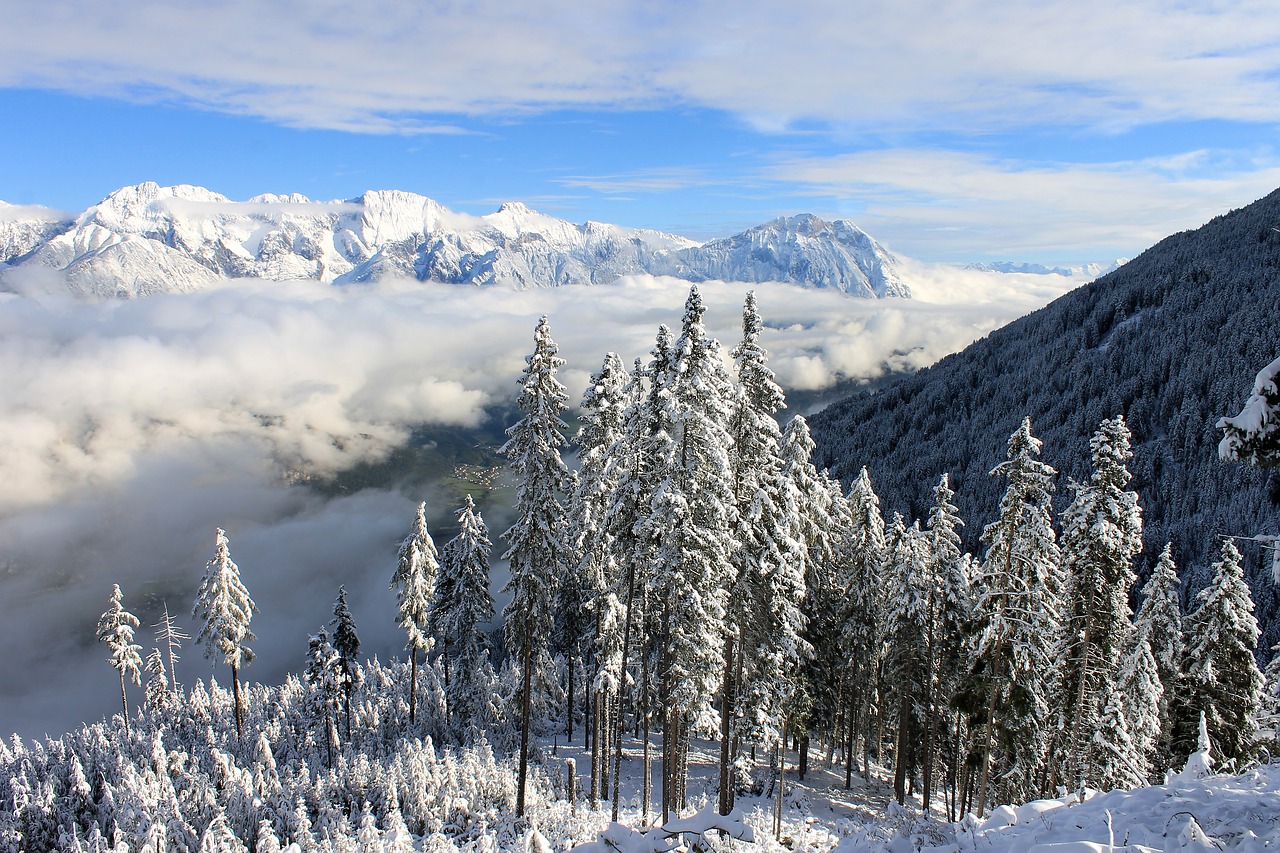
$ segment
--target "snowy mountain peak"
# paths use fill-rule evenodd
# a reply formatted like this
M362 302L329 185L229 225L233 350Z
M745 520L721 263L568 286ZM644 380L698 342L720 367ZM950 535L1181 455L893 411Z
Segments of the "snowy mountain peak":
M12 288L5 279L27 263L62 272L73 292L101 296L133 296L204 288L222 278L308 279L335 283L369 281L392 276L464 284L504 284L520 288L606 283L627 275L663 275L695 281L789 282L867 297L910 296L896 271L894 256L850 222L827 222L811 214L783 217L735 236L702 244L680 236L595 222L578 225L534 210L520 202L505 202L495 212L478 217L454 212L426 196L399 190L367 191L354 200L319 202L300 194L263 193L240 203L203 187L145 182L119 189L75 217L55 219L0 209L0 272L0 289Z

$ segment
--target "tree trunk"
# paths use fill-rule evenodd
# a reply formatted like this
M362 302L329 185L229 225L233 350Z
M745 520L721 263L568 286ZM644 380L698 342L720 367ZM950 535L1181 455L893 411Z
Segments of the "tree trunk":
M775 748L776 756L776 775L774 826L775 840L781 841L783 797L785 762L785 752L788 734L788 723L784 720L780 737Z
M532 667L533 648L526 632L523 666L521 708L521 730L516 811L517 817L523 817L524 813L527 777L530 727Z
M798 779L803 782L807 773L809 758L810 739L807 732L800 735L798 745Z
M901 688L899 705L898 728L896 743L894 786L895 797L900 805L905 804L906 796L906 783L909 767L909 744L911 736L910 714L912 703L912 698L909 685L903 684Z
M730 815L734 805L734 786L732 776L732 718L736 703L736 685L733 678L735 640L732 635L726 640L725 665L723 674L719 781L720 787L718 808L720 815Z
M573 739L574 699L574 657L571 653L568 657L568 670L567 679L568 683L567 698L567 729L566 734L568 743L572 745Z
M123 669L120 670L120 678L122 702L122 710L127 740L130 736L130 728L129 713L127 704L126 687L125 673Z
M979 783L977 814L983 816L988 795L991 755L993 748L995 712L999 687L998 682L999 665L1003 650L1004 638L1000 637L993 652L989 701L986 719L981 771Z
M619 816L619 778L621 769L623 732L622 697L626 679L635 590L635 572L634 561L628 564L628 586L621 661L621 677L614 703L616 715L614 741L614 760L612 786L612 820L617 823Z
M234 711L238 739L242 737L242 708L240 694L240 688L238 678L238 668L232 664Z
M410 720L411 724L416 724L416 693L417 695L416 676L417 669L416 662L416 648L410 648L411 676L411 680L409 700L410 716Z

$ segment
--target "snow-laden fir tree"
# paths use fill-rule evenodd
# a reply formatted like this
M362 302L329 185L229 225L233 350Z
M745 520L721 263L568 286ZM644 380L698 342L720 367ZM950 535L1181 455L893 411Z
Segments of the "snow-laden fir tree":
M828 556L831 494L811 462L813 446L805 420L797 415L788 423L779 448L780 469L775 487L767 477L762 484L780 515L781 525L768 537L772 545L766 550L767 559L760 562L758 623L760 638L756 645L756 691L768 697L768 701L752 703L765 709L772 724L765 729L765 744L774 746L778 793L781 789L785 740L790 729L805 722L811 704L803 676L803 666L812 658L813 649L805 635L806 620L802 604L808 591L810 574L825 564ZM775 836L780 832L781 812L775 811Z
M493 598L489 588L491 545L487 526L469 493L455 515L460 532L443 546L441 554L441 578L432 607L431 621L438 631L446 659L446 672L452 671L452 677L446 679L450 714L464 720L477 716L483 704L481 676L487 655L486 640L481 626L492 621L495 615Z
M732 381L720 357L719 342L707 334L703 319L705 309L696 286L686 301L681 333L673 348L674 364L661 398L671 432L669 451L657 461L662 481L652 497L647 527L656 533L657 548L653 556L654 593L661 629L659 676L664 718L663 818L684 807L689 742L693 720L708 706L722 671L726 591L725 582L736 545L732 533L734 514L728 425L734 392Z
M341 657L330 641L328 633L323 628L308 637L308 649L303 679L311 689L308 707L325 743L328 767L334 767L334 753L337 743L336 715L343 698L343 669Z
M648 668L644 654L651 644L649 603L653 602L655 555L660 532L652 523L651 502L662 480L661 461L669 456L673 433L665 400L675 365L672 336L664 324L658 330L649 363L644 366L637 360L624 392L629 402L624 414L621 436L609 451L608 469L615 485L604 515L604 529L619 570L616 580L616 596L622 604L622 635L619 655L621 684L610 709L613 754L611 772L613 820L618 820L622 745L622 691L628 688L628 671L635 659L641 698L647 702ZM642 785L643 808L647 816L649 786ZM644 712L647 778L648 712Z
M1063 514L1062 555L1068 584L1063 603L1063 629L1055 663L1053 698L1055 728L1050 786L1065 785L1071 790L1100 786L1104 766L1115 762L1103 739L1093 737L1102 724L1102 712L1116 690L1118 666L1129 642L1131 612L1127 598L1136 578L1130 565L1141 549L1142 520L1137 493L1125 489L1131 477L1125 465L1132 456L1129 432L1122 415L1102 423L1090 442L1093 470L1089 484L1071 483L1075 498Z
M503 535L509 546L504 558L510 561L511 579L505 589L512 597L504 611L505 639L509 653L521 663L522 683L519 698L521 726L517 815L524 815L531 708L535 669L539 669L538 683L550 682L548 649L552 632L552 607L558 579L567 562L567 522L560 495L568 473L558 449L565 444L567 426L561 418L568 397L556 374L564 362L551 335L547 316L541 317L534 334L534 351L527 358L517 405L525 417L507 430L508 440L499 451L509 460L517 487L516 520Z
M847 578L843 586L847 591L847 607L842 620L840 635L849 665L849 740L847 749L846 786L851 782L852 762L859 731L863 745L863 769L869 774L871 749L879 753L879 741L873 731L873 717L883 721L880 686L888 631L886 594L883 581L888 556L885 526L879 503L865 465L850 489L847 499L850 511L850 534L845 543Z
M217 528L215 540L215 554L208 564L198 592L192 615L203 623L195 642L205 645L205 655L211 659L221 658L231 668L234 697L234 712L238 737L243 735L243 711L238 671L253 660L254 654L246 642L256 639L249 626L253 614L258 609L240 579L238 566L230 558L228 540L224 530Z
M1101 790L1130 789L1147 785L1145 764L1141 759L1141 748L1135 741L1131 728L1133 721L1127 714L1129 707L1118 685L1103 703L1098 718L1098 724L1092 735L1091 753L1095 756L1093 773L1097 785Z
M721 692L720 813L727 814L732 810L736 786L732 770L736 760L732 745L745 737L756 737L762 720L773 717L768 710L754 707L748 690L745 710L742 706L743 678L754 678L753 666L746 659L759 646L764 627L757 616L760 610L765 576L770 573L769 563L777 564L790 546L784 507L779 505L781 432L774 415L785 406L784 394L767 362L767 351L759 342L763 327L754 292L747 293L742 319L742 340L732 351L738 384L733 400L729 429L732 445L733 496L737 518L734 536L738 543L726 582L729 592ZM762 683L756 695L768 695Z
M583 394L579 417L581 425L576 440L579 450L579 475L568 514L571 526L571 551L577 555L577 570L582 586L593 594L589 606L593 624L593 668L590 674L592 774L590 793L592 804L598 802L607 777L610 731L610 713L622 686L623 670L622 652L623 608L619 586L620 571L607 525L606 513L621 472L611 463L612 455L623 434L623 427L632 387L626 368L617 354L612 352L605 355L600 371L592 376Z
M1142 778L1140 782L1125 780L1127 788L1160 781L1164 769L1155 763L1162 728L1161 710L1165 705L1165 690L1159 676L1159 668L1150 643L1150 625L1139 623L1130 633L1129 646L1122 659L1117 674L1116 693L1119 697L1119 709L1125 719L1131 753L1124 754L1125 745L1120 743L1106 744L1106 729L1100 732L1106 747L1104 752L1123 755L1123 764L1129 765ZM1103 773L1101 777L1117 784L1122 784L1113 774Z
M390 581L389 588L397 593L397 624L406 633L410 664L409 706L411 723L416 722L417 662L419 652L426 654L432 649L432 638L430 632L430 609L435 596L440 567L438 553L427 526L425 502L421 502L417 509L412 529L399 548L397 568Z
M573 743L575 718L577 709L575 703L580 674L592 658L592 648L595 638L595 621L592 610L600 590L595 586L596 576L583 563L583 552L576 546L579 540L577 520L573 515L575 498L580 489L580 476L576 470L566 477L564 489L569 504L566 514L564 569L556 589L554 604L552 646L566 663L565 718L567 741Z
M1198 608L1184 620L1185 635L1181 674L1175 693L1171 712L1174 718L1173 753L1175 760L1184 759L1194 748L1199 715L1204 713L1219 762L1241 762L1252 757L1263 682L1255 657L1259 634L1252 599L1240 565L1241 555L1230 539L1224 539L1219 562L1213 563L1213 580L1197 595Z
M1135 633L1145 636L1153 657L1162 690L1159 705L1159 732L1149 757L1154 775L1151 781L1160 782L1165 769L1173 767L1171 750L1172 726L1170 708L1180 672L1183 649L1183 620L1181 602L1181 585L1171 550L1171 543L1167 543L1159 556L1156 566L1142 590L1142 603L1135 618Z
M1008 480L998 520L985 526L982 540L988 547L974 584L973 618L978 635L968 681L981 699L968 702L975 719L979 763L978 812L983 812L993 789L1000 802L1022 802L1038 794L1047 743L1048 687L1046 683L1059 630L1060 554L1052 524L1051 493L1055 468L1037 459L1042 443L1032 435L1029 417L1008 439L1007 460L994 468L990 474Z
M953 501L955 493L951 488L949 475L944 472L934 490L934 503L927 520L925 534L929 560L929 604L924 632L928 691L924 712L925 728L923 742L923 807L927 810L931 803L935 768L944 734L952 728L944 720L961 676L964 631L970 616L969 556L962 552L959 530L964 524ZM958 756L952 754L949 759L953 769Z
M887 618L888 642L885 665L893 695L892 704L897 721L894 776L894 792L899 804L905 803L908 776L914 777L921 758L918 750L924 730L923 710L931 684L928 655L928 634L932 619L932 595L934 584L928 542L916 521L909 529L900 514L896 514L890 526L887 583L889 588Z
M332 645L338 656L339 669L338 673L339 683L344 707L347 739L351 739L352 711L352 700L355 689L361 684L362 676L359 661L360 642L354 619L347 604L345 585L341 585L335 602L334 609L334 617L330 624L333 630L332 637Z
M122 711L127 737L130 729L126 690L126 679L131 679L135 685L140 684L140 673L142 665L141 646L133 643L134 633L140 621L123 607L121 587L114 583L108 609L101 615L97 629L98 640L106 644L111 652L108 661L119 673L122 704Z

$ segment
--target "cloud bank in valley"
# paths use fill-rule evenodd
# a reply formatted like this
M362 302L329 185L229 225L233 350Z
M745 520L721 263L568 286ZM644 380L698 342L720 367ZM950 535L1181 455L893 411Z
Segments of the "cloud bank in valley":
M607 286L522 292L406 282L357 287L236 282L202 293L93 304L50 297L0 296L0 483L0 620L9 652L0 663L0 722L26 735L55 732L112 710L116 685L92 634L113 582L122 583L126 605L152 621L162 600L189 625L191 601L219 525L229 529L232 551L262 612L254 622L259 656L248 676L270 681L299 666L307 633L327 621L338 584L347 583L367 654L400 654L387 580L417 500L427 499L434 526L453 520L444 496L375 488L336 496L292 483L302 476L325 479L361 462L376 462L403 444L417 425L475 427L513 396L538 316L547 313L567 364L561 375L576 400L606 351L646 358L659 323L678 327L687 283L638 277ZM873 301L782 285L754 286L768 327L763 338L782 383L792 389L818 390L840 379L866 379L927 364L1067 290L1073 282L1056 276L1013 276L921 266L909 272L918 299ZM729 348L737 340L746 285L703 284L709 329ZM210 672L198 649L187 649L186 676ZM494 539L502 531L501 506L489 510Z

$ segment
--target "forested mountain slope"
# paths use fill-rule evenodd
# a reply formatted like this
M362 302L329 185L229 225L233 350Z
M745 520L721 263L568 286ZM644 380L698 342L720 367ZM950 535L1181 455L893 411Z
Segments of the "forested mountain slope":
M1164 543L1171 540L1186 588L1200 589L1222 534L1252 536L1280 531L1280 471L1270 473L1218 460L1216 419L1238 412L1251 389L1254 375L1280 354L1280 190L1251 205L1219 217L1199 229L1169 237L1110 274L993 333L940 363L873 393L862 393L811 417L818 466L827 465L847 486L866 464L886 510L922 517L941 472L950 472L967 529L966 546L979 553L981 528L995 518L1003 484L987 474L1004 457L1006 438L1030 415L1034 433L1045 442L1042 458L1060 470L1057 511L1071 501L1066 478L1088 478L1088 439L1103 419L1123 412L1134 435L1133 484L1141 497L1146 525L1139 573L1145 578ZM1271 553L1255 544L1242 543L1267 650L1280 639L1276 592L1267 577Z

